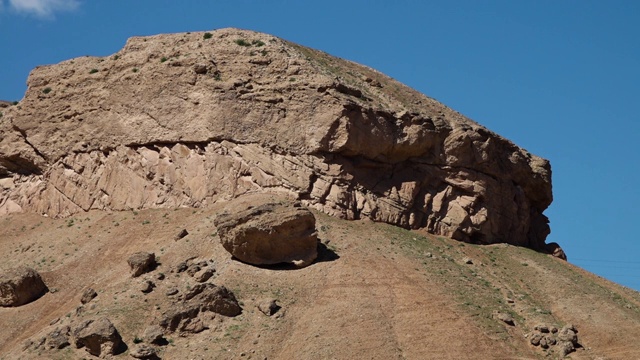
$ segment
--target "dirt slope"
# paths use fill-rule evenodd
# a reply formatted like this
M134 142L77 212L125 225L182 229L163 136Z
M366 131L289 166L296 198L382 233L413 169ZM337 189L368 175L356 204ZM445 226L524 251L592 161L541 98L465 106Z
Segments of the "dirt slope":
M243 306L243 314L234 318L212 316L203 332L186 336L170 335L168 344L158 348L161 359L351 359L531 359L560 356L555 350L546 352L529 344L528 334L539 324L560 327L571 322L578 330L580 348L569 356L573 359L640 359L640 295L552 257L523 248L506 245L477 246L366 221L344 221L317 213L319 236L324 244L318 262L304 269L260 268L233 261L220 245L212 220L219 207L209 209L147 210L136 212L91 212L67 219L50 219L31 214L15 214L0 218L0 271L22 263L39 269L51 291L39 300L18 308L0 308L0 359L68 359L91 358L84 350L70 347L61 350L23 349L26 340L36 340L58 326L97 316L107 316L116 326L130 350L116 357L125 359L148 325L171 307L167 289L177 287L181 292L196 284L191 276L175 272L176 264L191 257L213 261L217 274L209 281L232 289ZM155 252L161 264L154 272L135 279L130 277L126 258L136 251ZM256 305L266 298L276 298L283 309L270 318L256 309ZM99 296L81 308L80 297L85 287L93 287ZM152 279L157 287L146 296L138 288L144 278ZM507 325L493 317L497 311L511 315L516 326ZM175 235L184 227L191 234L175 242ZM165 274L165 280L156 280L159 273ZM473 264L462 262L467 256Z

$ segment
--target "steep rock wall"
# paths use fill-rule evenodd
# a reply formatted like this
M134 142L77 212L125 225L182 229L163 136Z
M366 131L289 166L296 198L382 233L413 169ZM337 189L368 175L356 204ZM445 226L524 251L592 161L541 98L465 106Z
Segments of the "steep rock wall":
M541 249L549 230L544 211L551 202L551 173L548 161L535 156L441 104L369 68L263 34L231 28L212 32L206 40L202 33L164 35L130 39L124 49L108 58L85 57L35 69L29 77L27 94L20 104L6 109L0 123L0 212L33 211L52 216L65 216L92 209L126 210L155 207L204 206L254 191L282 192L326 213L351 219L364 217L478 243L506 242Z

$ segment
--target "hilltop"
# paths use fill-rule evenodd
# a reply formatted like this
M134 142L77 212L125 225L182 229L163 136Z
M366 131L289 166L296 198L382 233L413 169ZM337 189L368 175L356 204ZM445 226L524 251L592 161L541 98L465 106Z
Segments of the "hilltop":
M0 306L0 359L70 359L102 357L164 359L345 359L549 359L640 359L640 294L568 264L559 245L544 242L550 230L544 211L553 202L550 162L521 148L448 107L368 67L262 33L236 29L222 30L130 38L122 50L108 57L82 57L36 68L29 76L27 93L17 104L1 103L0 139ZM295 252L282 250L304 236ZM265 233L275 239L260 245ZM282 260L267 258L279 252Z

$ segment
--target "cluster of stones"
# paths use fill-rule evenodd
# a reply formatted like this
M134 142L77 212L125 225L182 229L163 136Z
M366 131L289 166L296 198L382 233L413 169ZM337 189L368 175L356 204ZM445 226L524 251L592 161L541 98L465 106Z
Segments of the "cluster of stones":
M89 354L103 358L119 354L128 349L132 357L142 359L157 359L158 346L168 345L165 335L177 332L182 336L189 333L199 333L208 327L199 317L200 313L209 312L230 317L239 315L242 310L234 294L224 286L218 286L208 282L216 272L212 262L190 258L176 265L170 272L175 273L186 273L199 284L182 293L175 287L168 287L165 292L171 303L170 309L145 329L143 339L135 339L131 349L127 346L113 323L107 317L98 317L75 321L67 324L57 319L50 324L57 327L36 339L30 339L25 342L24 349L44 350L63 349L72 345L79 349L84 348ZM15 306L37 299L46 287L35 270L26 268L18 268L1 275L0 289L4 289L2 298L8 306ZM145 294L149 294L157 287L156 282L165 280L163 273L153 274L159 265L154 253L138 252L131 255L127 260L132 278L141 278L138 289ZM84 313L84 306L99 296L94 288L86 288L80 298L81 305L76 310L76 315ZM186 236L183 230L176 239Z
M542 324L536 326L533 332L527 334L531 345L547 350L551 349L556 350L560 353L561 356L565 356L574 351L579 346L577 334L578 332L574 325L568 324L559 329L554 326L550 327Z

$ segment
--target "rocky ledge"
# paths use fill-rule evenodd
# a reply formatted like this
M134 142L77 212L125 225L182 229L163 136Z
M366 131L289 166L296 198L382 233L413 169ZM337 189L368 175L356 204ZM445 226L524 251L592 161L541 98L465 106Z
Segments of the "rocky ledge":
M224 29L206 33L189 33L130 38L123 49L110 57L84 57L34 69L28 80L28 89L19 106L5 108L0 123L0 214L29 211L58 217L95 209L119 210L184 206L203 207L253 192L277 193L300 201L306 206L347 219L367 218L477 243L504 242L543 250L550 227L543 212L552 201L550 164L545 160L533 155L438 102L370 68L282 40L271 35L235 29Z

